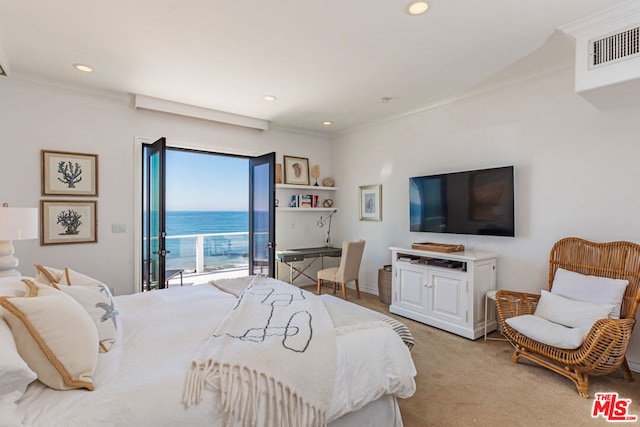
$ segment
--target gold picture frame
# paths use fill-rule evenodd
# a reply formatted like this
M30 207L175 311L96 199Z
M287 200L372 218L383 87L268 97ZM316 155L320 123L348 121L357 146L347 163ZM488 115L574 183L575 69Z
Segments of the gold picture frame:
M360 215L358 219L368 221L382 221L382 185L377 185L359 186L359 209Z
M284 171L284 184L305 185L310 185L309 172L309 163L308 158L289 156L283 156L284 163L283 167Z
M40 243L42 246L49 245L64 244L87 243L97 243L97 201L69 200L40 200L40 207L41 218L40 225Z
M41 196L63 196L98 197L98 155L81 153L57 151L41 150L41 175L42 179Z

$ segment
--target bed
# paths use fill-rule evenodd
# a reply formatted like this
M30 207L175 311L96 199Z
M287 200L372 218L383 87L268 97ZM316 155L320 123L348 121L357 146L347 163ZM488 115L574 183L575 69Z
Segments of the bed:
M305 402L318 400L308 424L338 427L356 425L379 426L403 426L397 399L410 397L415 391L415 369L410 352L412 337L404 325L388 317L328 295L319 297L275 279L254 277L218 281L212 284L189 286L111 297L111 303L104 306L114 316L102 324L115 326L92 342L109 347L97 353L93 372L83 372L90 386L60 390L44 384L15 358L26 355L15 350L21 346L14 330L20 323L11 312L19 302L32 303L38 290L48 298L59 297L58 293L69 293L67 288L103 285L87 276L77 274L72 287L67 270L48 269L52 277L18 278L0 278L0 312L6 320L0 323L0 341L7 340L6 329L14 333L15 343L0 343L0 364L11 365L6 352L13 351L13 366L0 366L2 378L13 378L13 391L6 383L0 389L0 419L9 425L42 426L146 426L296 425L295 418ZM273 370L276 380L283 366L287 366L286 381L273 381L261 389L245 390L250 382L246 377L234 380L238 390L224 381L224 365L220 361L218 373L190 382L203 366L215 366L218 358L246 361L247 371L258 372L257 383L262 384L260 373ZM265 295L265 287L300 297L300 304L310 302L319 310L301 320L301 312L308 310L295 307L295 313L284 327L273 313L280 309L282 299L261 308L250 305L252 292L258 300ZM231 329L220 332L237 311L242 319L249 317L260 323L267 312L270 325L253 328L248 340L238 340ZM257 329L262 341L286 347L270 359L270 351L251 350ZM301 348L312 348L319 337L326 337L322 351L300 362L297 358ZM42 329L73 330L66 337L82 333L76 323L44 325ZM238 407L247 412L247 394L255 400L253 412L239 417ZM210 365L197 359L211 347ZM299 340L305 327L315 328L305 341ZM316 391L328 387L329 395L312 396ZM61 353L77 345L66 342ZM227 388L236 394L224 400ZM39 284L59 279L55 295L55 283ZM68 306L60 317L71 311L71 302Z

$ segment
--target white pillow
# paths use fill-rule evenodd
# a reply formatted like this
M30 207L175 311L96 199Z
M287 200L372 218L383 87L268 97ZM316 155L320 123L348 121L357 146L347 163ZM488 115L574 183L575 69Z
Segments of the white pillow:
M506 319L506 323L510 326L526 336L543 343L556 347L564 349L574 349L580 347L585 339L589 331L589 328L572 328L551 322L541 317L533 315L522 315Z
M42 264L35 264L37 272L36 277L35 276L36 281L45 284L57 284L60 280L63 274L63 270L58 269L41 265Z
M538 316L555 323L569 327L577 327L590 329L597 319L607 318L614 307L614 304L595 304L588 302L578 301L574 300L542 290L540 299L536 309L534 315Z
M13 276L9 277L0 277L0 296L24 296L28 293L28 288L26 284L21 280L26 278L23 276ZM32 278L26 277L27 280Z
M37 375L39 380L49 387L60 390L79 388L94 389L92 378L97 362L98 354L98 336L97 331L89 315L74 299L60 291L44 285L38 285L38 296L26 297L0 297L0 305L5 308L4 317L11 330L19 354L27 364Z
M620 317L620 312L622 300L625 291L628 284L628 280L617 279L595 276L585 275L560 268L556 271L554 278L551 292L555 294L575 300L589 302L599 304L614 304L614 308L608 317L616 319Z
M6 322L0 316L0 425L22 425L17 412L17 407L15 402L21 398L29 384L37 378L36 374L32 371L18 353L12 333Z
M99 348L100 352L107 352L117 340L118 332L118 312L115 302L109 289L106 285L90 277L74 271L66 267L64 273L57 287L63 292L75 299L87 312L91 317L97 329L99 338Z

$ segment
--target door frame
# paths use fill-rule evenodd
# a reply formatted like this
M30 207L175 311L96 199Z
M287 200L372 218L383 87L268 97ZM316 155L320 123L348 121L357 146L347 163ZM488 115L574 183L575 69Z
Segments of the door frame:
M140 219L142 216L142 177L143 145L153 143L163 136L162 135L154 137L140 136L135 136L133 144L134 180L134 210L133 214L134 246L133 268L134 272L134 293L142 292L142 274L141 263L137 261L142 260L142 223ZM188 150L201 151L204 153L221 154L225 154L248 157L256 157L265 154L264 151L258 151L238 149L231 149L228 147L220 147L212 144L200 143L192 141L181 141L170 137L166 137L166 145L172 148L183 148Z

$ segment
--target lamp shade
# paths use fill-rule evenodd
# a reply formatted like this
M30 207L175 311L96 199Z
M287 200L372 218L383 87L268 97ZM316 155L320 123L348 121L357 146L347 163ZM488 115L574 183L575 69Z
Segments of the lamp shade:
M38 238L38 208L26 208L0 207L0 240L21 240L34 239Z

